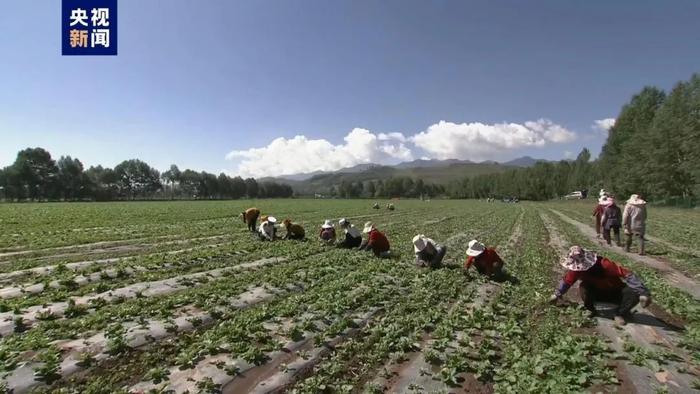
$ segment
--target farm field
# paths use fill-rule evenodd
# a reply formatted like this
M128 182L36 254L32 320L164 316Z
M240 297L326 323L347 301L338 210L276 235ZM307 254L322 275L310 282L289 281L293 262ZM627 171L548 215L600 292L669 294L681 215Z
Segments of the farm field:
M0 204L0 384L6 392L107 393L188 392L192 393L291 392L510 392L691 392L700 389L700 300L696 293L700 263L697 255L700 215L695 211L650 208L649 233L661 242L652 242L646 259L605 247L589 235L591 203L567 202L506 204L477 201L395 201L396 211L371 209L371 200L261 200L238 201ZM562 273L559 261L564 250L574 243L595 249L637 272L652 292L654 303L647 309L638 308L634 321L620 329L613 327L608 317L589 318L579 304L575 288L558 307L546 303ZM371 219L389 238L397 258L377 259L365 252L341 250L319 244L314 236L324 219L348 218L358 227ZM237 214L252 205L279 219L289 218L305 226L309 240L262 242L248 232ZM490 282L473 271L462 272L467 242L474 237L498 249L512 280ZM447 246L446 267L433 270L415 267L411 238L421 233Z

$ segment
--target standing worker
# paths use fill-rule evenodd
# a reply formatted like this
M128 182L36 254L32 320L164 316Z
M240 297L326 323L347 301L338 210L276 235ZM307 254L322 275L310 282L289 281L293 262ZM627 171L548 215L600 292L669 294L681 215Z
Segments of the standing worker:
M375 225L371 222L367 222L364 226L363 232L368 235L367 243L362 244L359 249L367 251L372 251L376 257L387 258L391 256L389 240L383 233L376 229Z
M645 255L645 225L647 216L646 207L646 201L640 198L638 194L632 194L626 204L624 210L622 217L622 223L626 236L626 245L625 250L629 253L634 235L638 236L639 240L639 255Z
M470 240L466 253L468 257L464 265L464 270L467 271L473 265L475 266L480 274L486 275L492 278L500 277L503 273L503 267L504 263L493 247L488 248L482 243L476 240Z
M436 268L440 267L447 250L445 246L439 244L422 234L420 234L415 236L412 240L416 257L415 262L417 266L422 267L428 266L432 268Z
M651 296L649 291L634 273L604 257L578 246L572 246L561 264L567 270L556 291L550 298L550 303L556 303L576 281L581 280L579 291L585 307L590 311L591 317L597 314L595 301L611 302L617 305L614 320L617 325L624 325L631 316L631 311L640 301L643 308L651 304Z
M330 244L336 241L336 232L331 220L325 220L323 225L322 225L320 230L319 235L320 240L326 243Z
M292 223L290 219L286 219L283 221L283 225L287 231L284 237L285 240L303 240L305 237L305 232L304 228L300 225L295 223Z
M276 238L276 230L275 226L276 222L276 217L268 216L266 220L262 222L258 230L258 234L261 240L266 241L274 241Z
M616 204L614 199L611 195L606 201L605 206L601 220L601 226L603 230L603 236L608 246L611 246L611 229L614 233L617 246L621 246L620 235L620 229L622 221L622 213L620 208Z
M592 215L595 220L595 226L597 238L601 238L601 220L603 212L605 208L608 197L606 196L601 196L598 201L593 211Z
M362 237L360 231L346 219L342 218L339 222L339 227L344 230L345 236L344 240L340 242L337 246L343 248L356 248L360 246L362 242Z
M246 223L249 231L254 232L256 231L256 223L258 218L260 214L260 210L254 207L251 207L241 213L241 217L244 223Z

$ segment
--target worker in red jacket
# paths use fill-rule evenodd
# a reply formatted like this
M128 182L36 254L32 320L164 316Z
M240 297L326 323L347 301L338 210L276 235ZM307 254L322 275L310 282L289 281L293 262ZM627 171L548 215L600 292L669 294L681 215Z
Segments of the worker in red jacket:
M608 198L607 194L600 197L592 213L595 221L595 226L597 238L601 237L602 222L601 220L606 207L607 207L607 202Z
M358 248L361 250L372 251L375 256L385 258L390 257L391 255L389 242L387 238L383 233L376 229L375 225L371 222L367 222L364 226L363 233L368 234L367 242L365 242Z
M639 303L646 308L651 302L651 296L649 291L635 274L610 260L591 251L583 249L579 246L572 246L566 256L561 263L567 270L556 291L550 298L550 302L555 303L561 298L576 281L581 280L579 291L584 305L590 312L593 317L596 313L595 301L612 302L617 305L614 319L616 324L624 325L631 316L631 310Z
M475 266L480 274L486 275L492 278L500 276L503 274L503 268L504 262L496 252L494 248L488 248L482 243L476 240L471 240L466 253L468 257L464 265L464 270L466 271L473 265Z

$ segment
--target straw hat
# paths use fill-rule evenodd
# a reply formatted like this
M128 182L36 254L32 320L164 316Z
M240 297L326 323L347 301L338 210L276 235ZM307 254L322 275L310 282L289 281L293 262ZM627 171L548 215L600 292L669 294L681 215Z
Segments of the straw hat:
M640 198L638 194L632 194L627 202L627 203L635 205L640 205L647 204L645 203L647 202Z
M368 233L373 229L375 228L374 224L370 221L371 222L367 222L364 224L363 233L367 234Z
M350 225L350 222L345 218L341 218L338 223L339 223L339 226L344 227Z
M333 228L333 224L332 224L331 220L325 220L324 224L321 227L325 229Z
M561 265L565 268L572 271L586 271L592 267L597 262L597 256L594 252L584 249L579 246L572 246L567 254L561 262Z
M412 241L414 246L414 252L417 253L423 251L426 247L428 242L424 234L419 234L414 237Z
M484 244L476 240L471 240L469 243L468 250L467 248L466 255L474 257L478 256L484 252L486 248Z

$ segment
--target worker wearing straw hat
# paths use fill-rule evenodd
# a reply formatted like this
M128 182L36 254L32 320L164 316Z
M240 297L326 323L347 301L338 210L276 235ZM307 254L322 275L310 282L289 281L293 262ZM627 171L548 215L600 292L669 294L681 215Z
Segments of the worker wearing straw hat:
M286 230L286 235L285 233L284 239L289 240L303 240L305 237L305 232L304 228L300 224L294 223L289 219L285 219L283 222L283 226L284 226Z
M616 307L614 320L617 325L624 325L631 316L632 309L639 303L646 308L651 302L651 296L649 291L634 273L606 258L579 246L572 246L560 264L567 270L556 291L550 298L550 303L556 303L576 281L581 280L579 291L585 307L590 311L591 315L598 314L594 303L599 301L615 303Z
M384 233L380 232L372 222L366 222L362 232L368 235L367 241L360 246L359 250L371 251L378 257L387 258L391 256L390 245L388 240Z
M488 248L482 243L476 240L470 240L466 253L468 257L464 265L464 270L467 271L473 265L477 268L478 272L493 278L494 277L502 275L504 262L496 252L494 247Z
M612 196L607 198L604 204L603 214L601 218L601 225L603 232L603 237L608 245L611 245L611 229L615 235L616 245L621 247L620 234L620 229L622 221L622 213L620 208L616 205L615 200Z
M447 250L445 246L439 244L422 234L420 234L415 236L412 240L416 257L415 264L420 267L428 267L435 268L440 267Z
M272 216L268 216L265 221L262 222L258 230L258 234L261 240L272 241L276 240L276 230L275 226L277 221L275 217Z
M608 197L609 196L605 195L600 197L593 211L592 215L595 220L595 226L597 237L600 238L602 233L601 228L601 219L607 203Z
M624 210L622 217L622 223L626 237L626 243L625 250L629 253L634 236L639 237L639 255L645 255L645 225L647 216L646 207L646 202L637 194L632 194L626 204Z
M240 216L242 218L243 222L247 224L249 231L254 232L256 231L257 220L260 214L260 210L254 207L251 207L241 213Z
M360 246L362 242L362 236L359 230L355 226L351 224L349 220L345 218L341 218L339 222L339 227L344 231L345 235L344 240L338 243L337 246L343 248L356 248Z
M325 220L320 230L319 235L320 240L326 243L331 243L335 242L336 238L336 232L331 220Z

